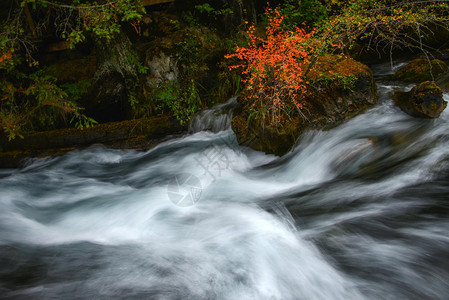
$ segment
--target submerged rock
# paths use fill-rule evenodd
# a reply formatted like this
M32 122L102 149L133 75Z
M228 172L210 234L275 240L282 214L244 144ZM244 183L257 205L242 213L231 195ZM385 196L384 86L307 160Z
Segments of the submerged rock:
M392 79L408 83L419 83L425 81L432 81L442 74L446 73L448 70L448 66L443 61L436 59L432 60L422 59L415 59L403 67L398 70L392 77Z
M281 156L288 152L295 144L298 138L307 128L320 129L330 129L359 114L376 103L376 88L371 70L367 66L348 57L333 55L319 58L311 69L308 77L315 88L307 100L309 104L306 119L300 116L295 117L282 127L266 124L261 124L253 119L249 120L249 111L240 105L234 111L234 116L232 122L232 127L239 143L248 146L253 149Z
M399 91L395 91L393 99L396 105L401 108L404 112L414 117L427 118L438 118L447 105L447 102L443 98L442 91L434 82L426 81L412 88L409 92Z

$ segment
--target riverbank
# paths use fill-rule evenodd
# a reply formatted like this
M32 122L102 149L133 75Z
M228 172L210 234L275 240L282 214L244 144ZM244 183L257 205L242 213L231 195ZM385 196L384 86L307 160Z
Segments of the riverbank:
M147 150L169 139L183 134L187 132L187 126L181 126L179 122L174 117L162 117L147 119L141 119L108 123L96 125L88 128L80 129L72 128L40 132L29 135L9 141L4 138L0 142L2 149L0 153L0 167L5 168L16 168L28 163L35 159L43 158L49 156L56 156L61 155L76 149L80 150L94 144L101 144L107 147L119 149L126 149Z

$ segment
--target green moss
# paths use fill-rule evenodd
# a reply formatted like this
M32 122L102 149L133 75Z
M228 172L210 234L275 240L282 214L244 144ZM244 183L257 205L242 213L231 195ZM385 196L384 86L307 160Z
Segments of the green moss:
M319 57L313 66L312 66L308 76L312 80L314 81L326 76L338 76L342 77L347 76L355 76L361 73L366 73L370 74L371 72L367 66L349 57L341 55L328 55Z
M420 83L417 88L417 92L423 91L427 91L427 92L431 91L441 93L441 88L435 83L431 81L427 81Z
M442 61L437 59L430 61L426 59L415 59L397 71L393 76L392 79L409 83L420 83L424 81L432 81L441 74L447 72L448 68L446 64Z
M370 76L371 72L367 66L349 57L341 55L326 55L319 58L311 68L308 77L312 84L326 87L332 85L341 87L345 90L352 90L358 77L362 74L366 74Z

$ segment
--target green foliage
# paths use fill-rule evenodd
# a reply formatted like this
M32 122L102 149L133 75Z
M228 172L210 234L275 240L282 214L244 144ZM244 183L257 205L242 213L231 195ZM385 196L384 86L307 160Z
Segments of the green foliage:
M356 76L352 75L343 75L335 74L329 75L325 73L322 73L318 80L317 79L314 83L327 86L336 83L341 84L344 90L352 90L354 87L355 83L357 79Z
M81 30L77 29L69 33L68 36L64 31L61 36L69 41L69 45L70 49L74 49L75 45L85 40L85 36L83 32Z
M224 18L232 16L235 13L231 7L233 1L228 1L220 0L216 1L198 0L193 1L185 1L184 5L183 14L183 18L187 23L189 27L201 26L205 26L209 27L212 31L223 30L224 21L223 23ZM234 1L239 2L240 0Z
M262 127L262 129L265 129L265 123L266 117L269 113L269 111L265 104L263 102L259 102L259 107L251 106L250 105L249 110L247 122L250 123L251 120L256 120L254 121L259 122Z
M325 20L328 16L328 9L318 0L286 0L281 8L281 12L285 17L284 26L306 24L310 26L313 26L319 22Z
M427 56L433 48L425 44L425 39L434 35L433 28L440 27L449 30L449 1L444 0L440 1L423 1L415 0L411 1L369 0L354 0L341 9L341 13L333 16L323 23L320 29L322 39L346 48L351 48L357 43L367 43L368 49L372 49L381 52L392 54L392 49L415 49L424 52Z
M84 115L81 108L77 105L76 100L80 99L87 90L89 83L84 81L59 86L55 77L49 74L49 70L45 68L28 75L17 71L14 73L16 79L20 79L19 84L6 79L0 82L0 124L3 131L8 137L9 141L17 137L22 137L22 133L29 130L42 128L47 129L52 127L69 115L73 116L69 122L79 128L91 126L96 123L96 121Z
M11 1L12 10L0 20L0 122L1 130L11 139L21 136L22 131L41 129L48 129L68 122L78 128L89 127L97 122L82 113L83 109L76 103L87 91L89 83L82 81L75 83L58 84L57 79L44 69L37 69L38 63L33 56L36 51L35 38L39 38L48 33L49 28L54 28L57 36L68 40L72 49L77 43L85 41L87 31L101 38L110 39L120 30L120 22L130 22L139 19L144 11L140 0L102 0L98 1L82 0L69 1L49 0L22 0L15 2ZM129 63L137 66L138 74L146 74L146 68L139 63L136 57L129 57ZM137 103L135 95L136 84L129 85L132 105ZM32 31L27 23L27 10L31 13L35 27ZM67 115L71 117L70 121L66 120Z
M15 67L21 63L21 58L16 54L17 48L17 36L23 34L23 29L19 26L16 27L12 24L5 22L0 22L0 69L8 72L12 71Z
M70 123L74 123L76 128L79 129L87 128L92 126L96 124L98 124L99 123L92 118L88 117L85 115L79 112L82 109L77 109L79 110L74 111L73 116L70 121Z
M208 3L202 3L204 4L196 5L195 4L195 8L201 13L204 13L209 15L210 16L217 16L229 14L231 14L234 12L229 7L223 6L222 8L218 9L214 8Z
M149 68L143 65L138 58L134 54L130 53L128 53L127 60L128 64L135 66L136 66L137 72L143 75L148 73Z
M86 96L89 86L91 85L89 81L81 80L77 82L67 83L62 84L61 87L67 94L69 99L73 101L77 101L81 99L85 94Z
M184 39L174 45L178 48L180 53L179 62L189 68L189 70L194 71L202 57L200 40L199 42L196 32L191 31L187 31L185 35Z
M79 0L73 1L69 4L62 3L58 1L38 0L22 0L20 4L23 8L27 4L32 4L32 9L37 12L41 9L50 9L57 13L61 23L56 23L61 33L61 37L66 38L70 43L71 47L85 39L84 31L89 31L102 38L111 39L115 33L120 32L120 22L127 22L138 19L142 16L143 8L140 1L131 0L95 1L81 1ZM70 14L74 14L75 18L70 18Z
M120 32L120 22L129 22L140 19L144 10L140 1L135 0L89 1L88 0L82 1L78 0L69 2L58 1L54 0L21 0L11 13L7 15L6 19L0 21L0 67L5 68L6 64L4 54L9 53L22 53L29 63L34 63L33 55L34 47L33 41L29 39L29 33L23 28L27 28L25 12L29 7L35 24L35 31L33 34L40 34L51 28L55 27L56 33L58 36L70 42L70 47L73 48L76 44L85 40L87 31L101 38L111 39L115 33Z
M131 78L127 78L125 82L126 83L126 87L128 94L128 102L130 105L132 109L136 110L139 103L139 101L137 95L137 90L139 86L139 81L137 81Z
M171 81L164 84L157 90L154 96L159 109L163 112L167 109L172 112L175 117L180 121L181 125L184 125L189 123L193 115L201 105L201 99L198 90L198 84L194 80L190 80L183 87L179 82Z
M16 115L12 113L8 113L2 110L1 112L0 110L0 124L2 127L3 132L5 133L9 140L15 139L17 137L23 138L23 135L20 134L20 118L16 116Z
M226 99L230 97L236 96L242 92L243 86L241 83L242 79L242 76L240 71L234 69L230 69L230 66L236 63L236 60L229 59L221 62L220 65L220 71L218 75L217 81L217 85L213 91L215 98L220 99Z
M138 108L139 102L137 92L140 85L142 84L139 78L127 78L126 80L125 78L126 87L128 94L128 102L133 110L135 111L139 110ZM128 64L135 66L139 75L144 75L148 73L149 68L143 65L135 55L131 53L128 53L127 60Z

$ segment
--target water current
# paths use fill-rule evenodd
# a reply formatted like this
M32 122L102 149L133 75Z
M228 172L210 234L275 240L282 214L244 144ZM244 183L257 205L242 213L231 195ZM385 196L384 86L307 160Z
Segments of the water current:
M379 102L374 108L330 131L310 131L303 135L293 150L281 158L239 146L229 124L230 115L205 112L196 120L188 135L168 141L146 152L109 149L98 145L57 157L31 161L25 168L0 170L0 298L9 299L327 299L449 299L449 109L436 120L414 119L395 107L390 97L395 88L411 88L382 80L382 76L389 72L384 65L377 66Z

